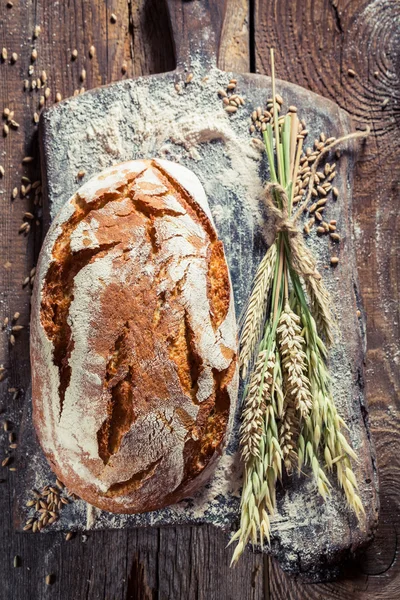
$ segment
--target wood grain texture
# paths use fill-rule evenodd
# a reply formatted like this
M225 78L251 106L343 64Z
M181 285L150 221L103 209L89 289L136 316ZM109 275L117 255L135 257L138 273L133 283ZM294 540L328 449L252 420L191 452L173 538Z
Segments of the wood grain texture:
M30 286L22 288L22 283L35 263L42 235L40 227L34 227L27 238L17 235L24 211L34 209L31 201L19 198L11 202L11 192L25 173L34 181L39 174L37 137L32 118L38 104L40 92L23 92L23 80L27 75L33 43L32 36L34 25L40 23L42 31L34 45L39 51L34 73L46 69L51 95L47 103L53 103L57 90L66 98L82 85L88 88L122 79L122 62L127 61L126 77L171 70L175 63L165 6L157 0L128 0L122 1L80 0L55 3L50 0L38 0L31 2L15 2L9 10L1 0L0 46L19 53L17 64L0 63L0 111L6 106L15 109L15 118L20 124L19 130L0 140L0 164L5 167L5 177L0 180L0 199L2 210L0 225L0 268L1 318L21 312L20 324L29 324ZM13 532L11 510L15 479L18 475L3 468L0 473L0 500L2 527L0 550L0 599L39 600L52 596L60 599L99 600L140 600L177 598L234 598L255 599L264 596L263 558L248 553L239 568L232 572L229 568L229 553L225 552L226 536L212 527L103 532L65 542L63 534L21 535ZM1 332L0 361L6 368L6 376L0 384L0 417L11 421L13 430L17 431L22 409L22 399L30 378L27 328L19 334L14 349L7 344L10 331ZM8 436L1 428L0 439L1 457L8 452ZM37 160L28 168L21 165L22 157L33 154ZM7 390L15 386L21 391L15 401ZM54 584L46 587L45 576L54 573ZM13 568L14 555L21 556L21 567ZM74 47L79 51L77 61L69 60ZM92 60L87 54L92 44L97 49ZM80 77L82 67L87 71L86 81L82 84ZM112 11L118 17L114 26L110 21ZM228 25L229 36L235 29ZM239 34L244 39L243 27Z
M249 9L250 5L248 0L203 0L199 2L185 2L191 7L185 7L185 3L180 0L166 0L170 16L170 24L175 52L175 58L178 66L184 66L188 68L192 58L206 65L215 65L218 61L218 66L223 70L230 70L242 72L249 71L250 62L249 45ZM190 24L186 21L190 20Z
M303 0L258 0L249 2L256 10L251 19L255 27L256 68L269 74L267 47L272 44L276 47L278 75L337 101L362 123L369 122L376 131L360 161L356 174L354 218L356 223L359 277L368 323L367 396L380 469L382 502L380 526L375 542L341 582L319 586L306 586L285 576L271 563L270 576L260 557L248 555L239 570L228 571L224 535L211 528L97 532L84 541L81 536L66 544L61 535L25 536L15 534L10 526L14 473L0 470L0 498L2 530L0 549L0 599L35 600L52 596L61 599L97 600L170 598L172 589L176 598L262 598L298 600L393 600L400 596L400 579L397 541L400 525L399 445L398 294L398 215L399 188L398 143L400 85L399 68L400 15L397 0ZM27 239L16 235L24 210L31 206L27 200L10 201L11 191L26 171L33 179L40 169L20 167L22 156L36 148L35 129L31 121L38 94L22 94L22 81L27 74L34 23L41 22L39 61L48 73L53 96L58 88L66 97L79 87L79 70L88 63L86 88L120 79L122 62L127 60L127 76L173 69L172 45L162 18L162 3L157 0L123 1L79 0L54 3L49 0L15 1L11 10L1 0L0 45L20 54L16 65L0 64L0 110L7 104L15 108L20 130L0 141L0 164L6 168L5 178L0 180L2 215L0 226L0 270L1 316L8 316L19 310L21 323L28 324L29 292L20 285L32 266L41 232L35 229ZM7 344L7 334L1 333L0 361L7 369L7 377L0 384L2 412L17 428L23 397L13 401L8 387L26 388L29 380L28 333L22 331L13 350ZM243 0L231 0L231 9L225 19L219 59L221 69L240 68L233 63L235 39L247 40L247 31L233 33L229 23L243 10ZM85 54L92 43L96 46L97 60L70 64L69 53L74 47ZM48 588L43 580L48 572L55 573L55 584ZM14 554L22 557L22 567L13 570L12 563ZM7 450L6 434L0 433L2 456ZM354 81L346 76L349 65L358 73ZM117 24L110 26L109 13L117 13ZM391 100L385 109L380 106L386 97Z
M170 17L169 21L173 39L177 65L189 68L192 59L205 64L215 64L219 45L226 3L218 0L204 0L200 2L183 2L179 0L166 0Z
M276 600L385 599L400 598L400 569L397 551L397 540L400 532L399 437L399 386L398 349L399 329L398 308L399 292L398 288L399 258L398 214L400 169L398 160L400 112L399 46L400 38L400 8L398 2L379 0L374 1L308 0L301 2L257 0L255 10L255 35L256 69L269 74L268 51L270 44L276 48L277 76L297 83L335 101L352 115L358 124L371 126L373 133L360 157L355 176L353 219L361 293L367 318L367 336L366 393L370 411L370 420L377 453L380 478L381 510L379 527L375 541L355 564L349 565L348 577L339 582L320 586L306 586L284 576L276 565L272 564L270 598ZM355 78L348 75L348 68L355 70Z
M223 22L218 53L218 67L222 70L226 71L230 70L238 72L250 72L250 66L249 37L250 15L250 8L248 0L236 0L233 9L229 6L226 10Z

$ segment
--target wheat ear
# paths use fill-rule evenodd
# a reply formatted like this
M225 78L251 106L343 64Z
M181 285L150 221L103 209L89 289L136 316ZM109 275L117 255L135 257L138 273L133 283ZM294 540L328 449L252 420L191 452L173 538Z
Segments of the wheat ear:
M296 425L297 420L295 413L295 407L291 404L286 404L280 424L279 432L280 438L280 446L282 450L284 464L287 473L292 473L294 465L297 463L298 458L296 450L296 438L298 434L298 429Z
M357 493L358 487L356 478L351 466L350 457L357 462L357 456L341 431L341 429L345 424L339 415L331 397L325 397L326 403L324 430L325 445L324 452L325 461L329 470L335 469L338 481L345 493L348 504L354 511L359 519L361 513L366 514L360 498Z
M315 346L313 352L308 351L309 372L313 402L312 410L303 428L302 435L302 444L303 450L299 450L299 468L301 468L301 458L305 463L309 459L311 463L322 449L327 469L331 471L336 470L337 478L340 485L344 490L348 504L356 514L358 518L365 512L360 497L357 492L358 487L355 475L351 467L351 459L357 461L357 456L341 431L347 426L338 412L331 393L330 384L330 378L321 351L322 343L318 336L315 324L311 318L308 323L304 322L305 337L308 341L315 340ZM317 478L318 488L324 498L327 492L326 480L315 467L315 473Z
M330 295L323 282L321 277L316 268L316 261L309 249L301 242L294 237L290 243L296 250L291 255L291 263L298 276L303 279L305 287L310 299L310 310L316 322L318 331L325 339L328 346L333 345L333 333L335 322L331 311L332 301Z
M265 368L268 355L267 349L259 352L257 359L246 393L244 401L244 406L242 414L242 421L240 429L240 441L243 461L247 463L251 456L261 457L259 449L261 436L263 432L263 423L266 406L265 401L265 391L269 378L268 373Z
M240 341L240 349L239 362L243 378L246 377L248 366L251 361L260 338L265 316L267 306L268 294L272 281L275 269L277 253L276 242L270 246L259 266L254 281L251 295L246 308L243 324L241 328Z
M275 490L276 480L282 471L282 452L279 445L279 438L276 420L274 395L278 392L276 388L277 384L274 380L274 373L276 361L274 343L271 351L263 350L259 352L254 370L257 375L258 388L257 392L265 404L265 411L261 428L258 449L255 455L250 453L250 448L246 449L247 437L242 437L242 454L249 457L245 463L245 470L241 503L241 515L240 528L231 539L230 543L238 541L231 561L231 565L237 562L249 540L254 544L259 541L262 546L265 539L269 540L270 525L268 513L273 514L275 507Z
M258 354L251 378L247 389L244 401L244 409L242 415L242 423L240 429L240 442L242 450L242 458L246 465L251 456L261 457L259 449L261 437L263 433L263 425L267 404L271 403L271 390L273 382L273 374L275 362L275 358L272 351L265 350L260 350Z
M311 277L305 280L305 286L310 298L311 306L311 312L316 322L317 329L325 339L328 346L333 345L333 334L334 322L330 306L332 304L330 296L322 281Z
M290 307L287 301L281 315L279 322L277 332L279 348L282 364L286 395L289 403L293 402L296 408L303 417L307 417L312 406L312 398L310 390L310 383L308 377L306 376L307 368L306 356L303 350L305 342L301 334L300 317L294 313Z

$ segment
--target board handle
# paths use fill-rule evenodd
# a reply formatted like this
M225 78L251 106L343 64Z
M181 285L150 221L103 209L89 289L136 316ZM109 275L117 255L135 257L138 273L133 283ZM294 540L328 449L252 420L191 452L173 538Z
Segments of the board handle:
M223 21L228 0L166 0L168 8L172 33L174 42L177 67L189 68L193 62L200 62L202 66L216 66L218 52Z

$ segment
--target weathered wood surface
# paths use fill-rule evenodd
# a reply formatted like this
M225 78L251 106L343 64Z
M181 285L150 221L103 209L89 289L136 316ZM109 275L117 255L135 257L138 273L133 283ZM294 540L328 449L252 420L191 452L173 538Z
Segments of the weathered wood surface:
M256 68L268 73L266 46L272 42L278 49L278 75L336 100L362 123L371 122L376 135L368 144L356 173L355 212L360 283L368 320L367 394L381 477L382 511L377 539L356 565L349 565L348 577L336 583L322 586L308 586L284 576L273 562L249 554L235 572L228 569L224 535L211 528L106 532L65 543L60 534L33 537L14 533L10 524L14 473L1 472L0 496L2 523L0 598L26 599L47 597L100 599L111 598L226 598L319 599L342 598L391 600L400 596L400 578L396 544L400 526L398 470L399 387L397 359L398 323L397 257L399 244L396 235L399 167L397 162L399 81L398 77L399 11L397 2L340 2L324 0L299 2L255 2L254 29ZM43 0L31 4L14 1L13 9L2 8L0 23L0 44L21 55L16 65L0 64L0 94L2 105L11 104L22 127L1 142L0 164L6 166L6 178L0 181L2 209L1 230L1 285L3 317L21 311L21 323L28 323L29 291L20 285L34 263L35 241L41 234L37 228L27 239L16 236L23 212L30 206L27 200L10 201L11 191L27 168L20 167L21 158L34 146L34 127L31 122L36 96L23 94L21 80L25 77L31 48L31 32L36 21L42 24L42 34L38 41L40 68L46 68L53 96L58 89L66 96L78 87L83 52L94 42L98 56L88 74L86 87L121 79L121 62L127 59L129 75L172 69L171 44L159 23L163 16L158 3L125 2L104 4L100 1L55 3ZM1 408L17 428L23 396L13 402L7 388L15 386L25 391L29 382L27 332L21 332L14 349L9 348L4 334L0 360L7 368L7 377L1 385ZM221 39L220 66L236 68L229 60L247 61L245 54L235 52L237 40L243 44L244 2L235 0L238 9L233 8L223 26L232 38ZM82 52L79 61L71 66L68 54L75 46ZM43 579L49 572L56 574L55 584L48 590ZM22 568L12 569L13 555L22 556ZM112 9L118 16L117 24L111 27L108 16ZM347 76L348 65L355 69L358 77L351 81ZM383 111L380 103L389 96L389 103ZM2 449L8 446L2 433ZM235 20L240 29L234 36ZM35 164L28 172L34 176Z

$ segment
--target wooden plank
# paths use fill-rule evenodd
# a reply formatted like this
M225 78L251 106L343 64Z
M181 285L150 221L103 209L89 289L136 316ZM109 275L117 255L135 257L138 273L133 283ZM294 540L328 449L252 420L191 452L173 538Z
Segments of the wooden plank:
M22 168L20 159L28 153L37 156L37 138L32 120L41 93L22 91L22 80L26 78L32 46L32 34L35 23L41 24L42 31L35 45L38 50L37 71L46 70L51 94L48 103L53 103L57 90L65 97L83 85L88 88L120 79L123 61L127 62L126 77L171 70L175 66L166 13L161 3L154 0L129 0L105 3L99 0L54 3L50 0L37 0L33 3L14 1L14 6L7 10L2 2L0 25L0 46L19 53L16 65L0 64L0 110L7 105L15 109L15 118L20 124L19 130L0 140L0 164L6 168L5 178L0 180L0 200L2 208L0 227L0 271L1 317L10 316L17 310L21 313L20 322L26 326L29 321L29 286L22 289L22 282L34 264L41 238L41 229L35 227L27 238L16 235L24 213L33 204L28 200L19 198L11 204L10 197L13 187L20 184L20 175L27 174L34 180L39 174L38 163ZM0 477L0 507L2 518L2 542L0 546L0 597L16 600L41 599L50 595L62 599L96 600L168 598L170 588L176 592L175 598L261 598L263 594L263 557L249 553L233 573L228 567L229 553L225 551L226 536L213 528L183 528L167 530L132 530L97 532L85 538L80 535L65 543L62 534L34 535L16 534L12 528L11 510L16 473L1 469ZM0 383L2 419L6 417L17 431L22 408L23 393L29 385L28 329L19 334L15 349L9 347L7 340L10 332L2 333L0 348L0 363L7 367L5 380ZM0 439L2 457L8 448L7 437L1 428ZM239 36L245 48L247 32L242 21ZM15 386L22 392L15 401L7 389ZM49 589L44 579L49 572L56 576ZM227 19L226 36L234 35L235 29ZM21 568L13 568L14 555L21 556ZM88 49L93 44L96 49L95 58L88 59ZM69 55L75 47L79 58L73 63ZM84 84L79 80L82 68L88 73ZM117 15L117 24L110 24L111 11ZM232 7L236 2L243 12L243 0L231 0ZM224 43L228 66L230 43Z
M399 525L393 522L393 515L399 514L399 492L396 475L398 467L393 452L398 426L398 408L393 399L398 386L393 356L398 333L389 316L397 307L395 265L396 247L377 250L375 231L378 227L383 241L395 228L396 189L391 190L390 184L396 171L395 146L383 127L396 115L390 106L382 113L378 102L399 88L394 76L390 78L380 75L378 91L373 94L373 118L378 137L358 169L359 182L356 187L356 221L359 227L359 271L369 322L370 349L367 374L368 393L380 464L384 502L377 547L366 554L363 561L372 577L360 576L353 589L346 583L320 587L300 586L291 580L290 589L276 579L271 580L271 593L277 598L379 598L391 600L399 595L399 587L392 575L393 568L381 575L396 557L396 531ZM6 159L0 154L0 164L7 166L6 179L0 182L2 208L1 235L1 286L4 312L21 309L21 322L27 322L29 295L19 287L33 263L31 249L26 256L26 240L20 240L14 235L27 202L19 200L12 208L8 195L22 172L18 163L34 137L30 116L33 112L33 102L21 94L21 80L27 69L35 9L48 20L40 41L44 54L49 47L48 58L42 64L60 84L51 83L53 94L58 87L66 94L79 85L79 69L68 79L59 39L67 39L68 48L108 39L104 30L100 28L103 2L68 2L64 13L58 3L40 2L33 4L14 2L14 8L3 14L0 23L0 46L15 47L20 55L18 78L8 65L0 65L0 96L3 102L15 102L23 129L11 139L1 140L1 153L6 150ZM121 532L97 533L83 543L77 538L75 548L61 542L61 535L37 536L35 540L13 534L8 517L4 519L0 569L5 597L25 598L28 589L31 598L42 598L45 592L44 576L48 570L62 573L57 592L59 598L105 598L104 585L110 597L149 598L148 589L157 590L157 564L158 532L146 532L146 539L136 537L144 532L130 532L123 550L125 538L119 538ZM333 2L304 3L303 42L297 25L296 44L290 42L295 22L301 23L303 8L293 17L292 4L287 0L264 7L263 29L258 29L264 44L278 35L289 55L278 54L278 71L280 76L337 99L345 108L355 101L344 70L339 70L337 80L326 80L339 59L341 38L346 37L347 51L361 51L356 63L357 72L366 75L368 52L362 54L361 39L352 22L362 3L357 0L351 5ZM388 60L394 65L398 38L393 3L371 2L367 6L366 25L379 25L377 33L364 38L378 49L381 65ZM7 407L7 417L16 422L21 404L13 402L5 390L14 385L24 388L28 384L26 338L9 357L7 344L0 344L1 362L10 367L8 379L2 385L1 407ZM132 2L131 14L136 15L135 40L139 45L131 73L150 72L150 67L140 67L151 60L155 71L165 70L159 63L167 58L172 69L172 56L165 51L165 37L154 40L152 51L145 54L140 49L141 25L150 22L137 3ZM116 561L127 562L124 576L127 583L121 596L117 577L102 558L103 544L116 551ZM132 36L123 31L124 51L110 62L113 80L120 78L120 60L130 55ZM9 514L13 485L0 484L0 501L3 515ZM218 556L213 556L205 566L209 569L210 585L219 581ZM368 113L370 101L364 93L357 96L361 109L350 109L362 120ZM108 82L106 42L106 50L99 60L100 83ZM23 557L22 568L12 570L12 556L17 553ZM86 7L81 29L74 29L73 20ZM316 26L306 25L312 12L321 27L321 40ZM322 81L315 75L323 58L326 75ZM87 88L97 84L98 77L88 72ZM261 46L257 42L257 66L261 69ZM379 211L379 218L375 223L380 201L385 203L385 211ZM388 314L383 311L382 295L389 304ZM383 56L382 45L391 53L392 58ZM4 270L2 264L12 261L12 268ZM274 21L274 14L279 10L279 24ZM239 588L230 597L241 597ZM342 90L339 82L344 79L346 84ZM1 472L0 479L12 476ZM324 57L318 50L324 44ZM259 586L255 597L262 597ZM269 72L265 53L265 72ZM187 560L179 568L187 569ZM2 448L7 447L2 434ZM362 592L369 585L372 592ZM314 589L316 596L306 596ZM326 66L328 57L334 64ZM311 44L312 55L306 55ZM371 84L375 84L370 68ZM107 570L107 579L100 574ZM136 577L140 583L135 590ZM311 34L304 34L309 26Z
M261 555L246 553L244 564L234 569L229 568L230 553L225 549L228 538L223 535L216 536L211 526L203 527L190 527L188 537L186 528L179 528L172 531L166 528L160 530L160 539L158 592L161 599L183 598L195 598L199 600L220 600L218 598L252 600L263 598L263 563Z
M218 67L222 70L240 72L250 72L250 51L249 26L250 12L248 0L236 0L234 6L229 5L229 10L226 8L225 18L223 23L218 55Z
M399 440L399 373L397 358L399 331L398 308L399 237L394 235L398 218L399 189L396 185L400 175L397 97L400 89L398 71L400 30L398 5L394 2L306 0L302 2L256 0L255 31L256 67L260 72L269 73L268 46L276 47L276 64L279 77L295 82L336 101L352 115L359 125L369 123L374 133L362 153L355 174L353 219L355 224L357 261L362 297L367 318L368 348L366 370L366 389L372 431L376 447L380 478L381 510L379 527L375 541L355 563L349 565L349 575L338 583L314 586L308 586L287 577L272 562L270 582L271 600L311 600L322 599L387 600L400 597L400 567L396 549L400 526L399 454L395 450ZM357 73L355 77L348 76L349 67ZM387 106L382 106L388 97Z

